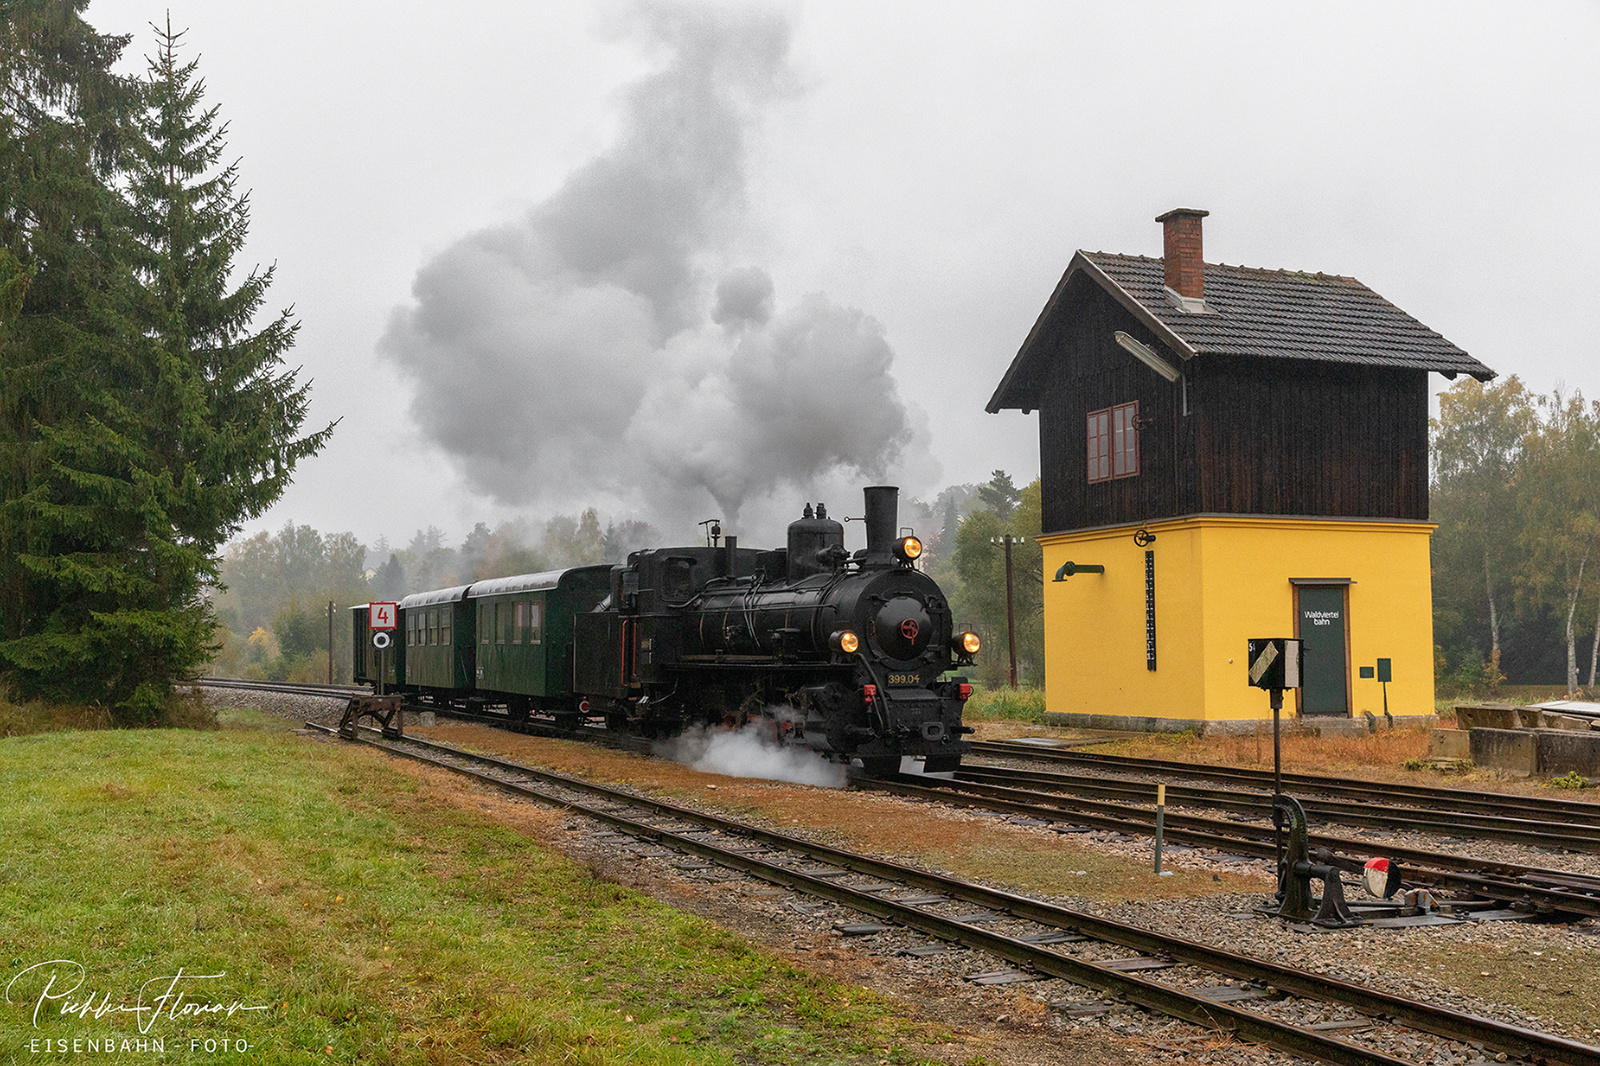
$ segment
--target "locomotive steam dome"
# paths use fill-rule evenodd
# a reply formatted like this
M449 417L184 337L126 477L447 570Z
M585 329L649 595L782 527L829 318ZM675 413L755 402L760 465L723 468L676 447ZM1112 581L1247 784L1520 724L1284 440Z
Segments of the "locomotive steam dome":
M844 551L844 528L840 522L828 518L825 506L819 503L814 513L811 505L807 502L802 518L789 524L787 536L787 564L788 580L794 582L811 575L831 572L834 568L833 561L824 561L828 552L835 550L842 555Z
M933 634L934 626L921 600L910 596L898 596L885 603L878 611L873 619L874 633L877 643L886 655L894 659L909 660L916 658L925 650Z

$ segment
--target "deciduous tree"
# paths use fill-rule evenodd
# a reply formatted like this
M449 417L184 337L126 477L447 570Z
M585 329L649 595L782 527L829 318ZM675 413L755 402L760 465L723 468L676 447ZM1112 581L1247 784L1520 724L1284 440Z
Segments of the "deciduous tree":
M1566 647L1566 680L1569 694L1577 689L1576 632L1577 607L1600 532L1600 406L1590 407L1576 390L1567 398L1557 390L1544 402L1545 416L1525 444L1525 481L1518 495L1522 540L1529 553L1529 566L1523 576L1523 590L1530 600L1553 601L1565 615L1564 636Z
M1502 647L1502 612L1517 567L1519 522L1516 495L1524 444L1538 425L1534 398L1516 376L1492 385L1465 378L1440 396L1440 416L1431 423L1433 462L1432 514L1440 527L1435 538L1435 590L1439 601L1466 600L1471 583L1455 591L1476 570L1487 614L1490 671L1498 677Z

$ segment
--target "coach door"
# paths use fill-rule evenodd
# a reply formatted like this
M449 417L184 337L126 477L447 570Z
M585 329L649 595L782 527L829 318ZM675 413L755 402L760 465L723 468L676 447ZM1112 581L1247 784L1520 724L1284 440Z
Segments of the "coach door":
M1333 585L1296 585L1296 634L1302 642L1302 687L1300 691L1300 713L1309 716L1350 715L1348 663L1348 584Z

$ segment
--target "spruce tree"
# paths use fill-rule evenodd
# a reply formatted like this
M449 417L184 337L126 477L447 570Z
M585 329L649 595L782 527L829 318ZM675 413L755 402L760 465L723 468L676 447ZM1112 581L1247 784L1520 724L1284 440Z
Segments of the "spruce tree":
M110 70L129 39L98 34L80 17L86 0L0 0L0 413L0 670L27 695L98 702L146 714L163 693L143 683L151 663L171 641L170 626L151 612L150 578L162 551L142 536L152 491L142 467L146 456L144 420L152 382L148 354L133 316L135 287L127 267L125 215L114 188L138 99L137 85Z
M158 714L176 681L208 658L213 624L202 590L217 579L217 550L243 519L259 515L285 488L297 460L317 451L330 430L299 437L308 395L281 363L296 329L287 311L251 333L272 273L256 271L231 287L232 258L245 241L249 204L235 192L236 168L217 168L224 142L213 110L200 110L203 86L175 57L178 36L166 31L143 84L115 78L109 71L127 39L97 36L80 18L82 0L2 0L5 101L0 201L0 323L1 450L5 495L0 529L0 666L23 695L103 703L126 721L150 721Z
M158 446L152 458L173 564L161 587L168 610L185 618L190 661L172 667L186 671L202 661L214 626L199 597L203 587L218 582L219 550L245 519L257 517L283 494L298 461L319 451L333 427L301 436L310 392L283 360L299 329L289 309L275 314L262 329L253 327L272 280L273 268L253 269L235 283L235 258L248 236L249 199L238 190L238 163L222 165L227 127L217 122L218 106L204 107L205 82L197 77L198 58L181 64L177 55L183 32L173 32L169 23L155 28L159 45L148 63L143 110L133 145L128 198L134 239L131 260L141 284L137 317L155 347L158 370L156 421Z

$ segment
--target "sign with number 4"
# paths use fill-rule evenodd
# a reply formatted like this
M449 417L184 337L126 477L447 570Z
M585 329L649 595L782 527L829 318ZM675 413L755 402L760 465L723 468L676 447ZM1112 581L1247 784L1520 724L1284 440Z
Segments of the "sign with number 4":
M369 628L373 630L388 630L396 628L397 610L397 603L369 603Z

